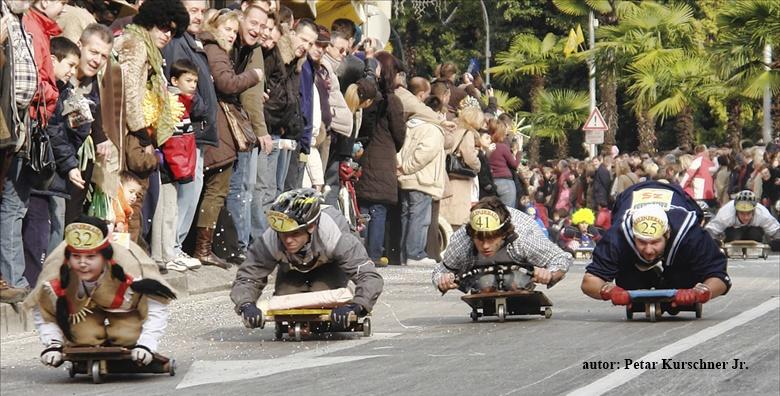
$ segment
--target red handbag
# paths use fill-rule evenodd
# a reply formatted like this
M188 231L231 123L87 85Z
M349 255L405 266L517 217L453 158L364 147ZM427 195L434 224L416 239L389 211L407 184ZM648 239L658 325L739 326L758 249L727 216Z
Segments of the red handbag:
M196 147L195 134L191 133L175 134L168 139L162 146L162 150L165 161L171 171L171 175L174 181L182 183L190 182L194 179L196 164Z

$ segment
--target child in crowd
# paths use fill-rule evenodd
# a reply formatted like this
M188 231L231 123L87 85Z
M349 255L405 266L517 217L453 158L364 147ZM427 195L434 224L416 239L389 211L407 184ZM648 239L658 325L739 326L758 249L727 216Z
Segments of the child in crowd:
M152 244L151 248L152 258L157 262L160 269L182 271L198 268L202 265L199 260L181 255L177 255L175 250L178 220L177 222L178 197L177 190L178 184L190 183L194 180L196 168L196 148L195 133L203 124L206 119L206 109L197 93L198 77L197 68L191 60L183 58L177 60L171 65L169 93L175 96L182 108L183 112L173 134L161 147L164 160L160 168L161 187L152 228Z
M132 216L133 212L132 206L135 202L137 198L137 194L141 189L140 180L133 174L124 170L120 175L120 187L117 195L117 199L112 201L115 217L113 232L125 233L128 232L127 220Z
M549 239L549 233L547 229L544 225L541 219L540 219L536 210L534 207L529 207L526 212L526 213L534 219L537 224L544 235Z

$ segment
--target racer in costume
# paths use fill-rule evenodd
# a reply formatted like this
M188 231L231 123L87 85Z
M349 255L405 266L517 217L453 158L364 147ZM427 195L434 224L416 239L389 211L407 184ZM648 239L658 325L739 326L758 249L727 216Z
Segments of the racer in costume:
M31 310L39 336L45 348L41 355L42 363L56 367L62 363L62 346L121 346L131 348L132 359L140 364L149 364L167 325L169 300L176 298L174 292L160 276L155 264L135 243L128 249L110 242L105 222L97 218L82 215L78 220L65 228L65 239L47 258L37 285L25 302L25 306Z
M700 226L703 214L698 204L677 186L653 181L648 181L631 186L617 197L613 210L614 216L612 226L596 246L580 287L586 295L596 299L610 300L616 305L627 305L631 302L627 290L656 288L661 289L678 289L672 305L686 306L706 302L710 299L726 293L732 284L727 272L727 260L717 244Z
M436 265L432 274L432 282L442 293L458 288L465 293L469 291L480 292L494 291L499 287L495 274L483 274L472 271L478 267L488 266L492 263L527 263L535 266L532 278L523 272L514 270L504 275L503 290L533 289L536 283L546 284L549 288L562 279L573 261L571 255L563 251L544 236L533 218L519 210L507 207L496 197L486 197L479 201L472 209L469 223L455 232L441 262ZM472 272L474 276L467 276L460 285L455 278Z
M353 281L356 287L352 302L332 310L331 318L336 325L346 329L350 312L362 317L370 312L382 291L383 281L359 239L350 232L348 225L335 210L321 209L321 197L314 189L304 188L285 192L278 197L269 209L266 215L270 226L259 240L255 241L249 249L247 258L237 271L231 294L237 313L242 316L245 326L249 328L264 327L264 316L256 304L267 282L267 277L277 268L275 295L281 295L328 290L346 287L349 280Z
M560 236L558 240L558 245L567 252L573 253L579 249L592 249L601 238L601 231L593 225L595 221L595 214L590 208L581 208L574 212L571 217L560 231Z
M719 210L714 218L707 225L705 229L714 239L729 242L736 240L752 240L762 243L765 236L771 239L780 239L780 222L774 218L766 207L758 204L756 195L751 190L745 190L738 193L734 200L727 203Z

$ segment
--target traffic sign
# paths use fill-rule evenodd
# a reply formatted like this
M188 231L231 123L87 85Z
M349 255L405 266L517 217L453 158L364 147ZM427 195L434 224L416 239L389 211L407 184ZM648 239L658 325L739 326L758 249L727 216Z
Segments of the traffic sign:
M587 120L582 128L583 131L607 131L609 128L604 119L598 108L599 107L594 107L589 116Z
M604 131L600 130L596 130L598 131L585 131L584 143L588 144L603 144L604 142Z

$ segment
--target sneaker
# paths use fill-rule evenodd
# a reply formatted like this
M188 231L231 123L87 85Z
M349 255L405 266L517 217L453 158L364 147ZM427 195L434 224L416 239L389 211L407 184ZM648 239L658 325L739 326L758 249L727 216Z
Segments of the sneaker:
M194 258L183 252L181 252L174 261L181 265L183 265L189 269L197 269L203 266L199 259Z
M406 265L411 266L418 266L431 267L435 266L437 262L434 259L430 258L424 258L419 260L409 259L406 260Z
M188 270L188 266L179 263L178 261L174 260L166 263L165 266L167 270L171 270L175 271L184 272Z

